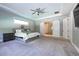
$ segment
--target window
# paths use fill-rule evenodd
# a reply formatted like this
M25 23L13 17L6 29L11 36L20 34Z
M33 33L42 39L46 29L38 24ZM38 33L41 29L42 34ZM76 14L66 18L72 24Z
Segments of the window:
M23 25L27 25L28 27L29 23L29 22L18 20L14 19L14 23L16 24Z

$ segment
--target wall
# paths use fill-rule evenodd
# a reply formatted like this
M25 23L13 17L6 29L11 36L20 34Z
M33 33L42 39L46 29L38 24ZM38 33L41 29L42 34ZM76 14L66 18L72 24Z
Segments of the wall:
M73 31L73 42L79 49L79 28L74 28Z
M73 7L72 12L71 10L70 16L71 20L70 18L72 25L71 23L72 27L72 38L71 42L73 43L75 48L79 51L79 28L75 27L75 23L74 19L73 12L74 9L77 4L76 3Z
M29 23L29 28L30 26L31 31L34 31L34 21L32 20L26 19L19 17L14 17L14 19L19 20L21 20ZM14 24L15 25L14 28L18 27L18 26Z
M30 23L30 27L33 32L34 30L34 22L32 20L24 18L13 13L1 7L0 8L0 32L9 33L9 32L13 32L13 28L15 27L14 24L14 20L13 22L14 18L15 18L19 20L29 21L28 22Z
M74 17L72 18L73 24L73 32L72 36L73 36L72 42L79 48L79 28L75 27L75 24ZM73 16L73 15L72 14L72 16Z
M13 28L16 27L14 25L14 21L13 17L3 17L5 18L0 18L0 32L8 32L6 33L10 32L13 32ZM16 19L25 21L29 22L30 26L29 24L31 30L34 31L34 26L33 21L29 21L25 19L18 17L15 16Z
M0 18L0 32L12 32L13 25L13 21L12 18L8 17L3 17L5 18Z

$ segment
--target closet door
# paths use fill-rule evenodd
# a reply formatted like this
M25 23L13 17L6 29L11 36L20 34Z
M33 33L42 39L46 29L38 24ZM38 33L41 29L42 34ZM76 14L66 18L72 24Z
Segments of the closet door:
M63 20L63 37L67 39L71 39L71 30L72 30L71 26L71 22L69 17L68 17L64 19Z
M68 37L67 32L68 30L67 23L68 25L67 21L68 23L67 18L66 18L64 19L63 20L63 37L67 39L68 39Z
M53 34L53 36L58 37L60 36L60 24L59 20L55 20L54 19L52 28Z
M44 23L42 21L40 24L40 34L43 35L44 35Z

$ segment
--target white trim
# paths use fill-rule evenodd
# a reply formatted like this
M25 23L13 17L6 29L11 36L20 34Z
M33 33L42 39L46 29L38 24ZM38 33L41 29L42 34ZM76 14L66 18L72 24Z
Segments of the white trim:
M76 7L77 3L75 4L74 5L71 11L70 17L72 21L72 35L73 35L73 16L72 16L74 8ZM79 49L76 45L76 44L73 43L73 39L70 40L70 41L73 46L77 51L79 54ZM73 37L73 36L72 36L72 37Z
M43 19L55 17L64 15L61 13L58 14L56 14L44 17L40 18L37 19Z
M75 3L71 11L72 12L77 5L77 3Z
M79 54L79 48L71 41L70 40L71 43L77 51Z
M71 33L71 39L70 37L71 40L70 41L74 40L73 39L73 11L77 4L76 2L72 8L71 12L70 13L70 17L69 15L71 23L70 26L71 24L71 31L70 29Z

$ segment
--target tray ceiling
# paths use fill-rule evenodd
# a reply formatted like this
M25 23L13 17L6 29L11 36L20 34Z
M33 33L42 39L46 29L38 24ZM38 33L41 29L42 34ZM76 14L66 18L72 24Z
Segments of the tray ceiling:
M40 18L48 16L54 15L55 10L56 11L58 11L63 14L64 14L64 15L69 13L71 10L74 4L70 3L2 3L0 4L6 7L10 9L8 10L12 10L17 12L17 14L19 14L27 18L34 19ZM36 9L37 8L42 8L40 9L46 8L45 11L47 13L41 14L39 16L35 14L33 16L32 14L33 12L29 9Z

